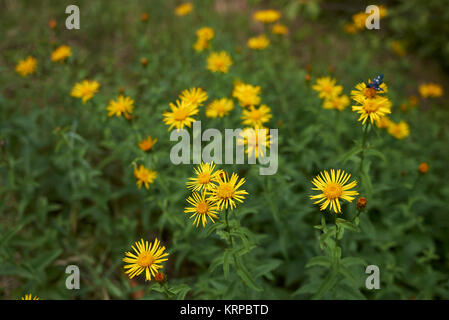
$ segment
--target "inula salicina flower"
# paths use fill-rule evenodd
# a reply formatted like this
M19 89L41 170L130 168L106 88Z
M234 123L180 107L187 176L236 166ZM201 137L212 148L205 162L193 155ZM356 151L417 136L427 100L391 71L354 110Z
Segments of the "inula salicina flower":
M207 69L213 72L214 73L227 73L230 67L233 63L231 57L224 51L220 51L222 52L213 52L208 56L207 61Z
M82 82L78 83L76 83L71 92L71 96L82 99L83 104L94 96L94 94L98 92L99 87L99 83L97 81L83 80Z
M30 293L31 294L26 294L20 299L23 300L39 300L39 297L36 296L32 297L34 296Z
M237 83L234 87L233 93L233 97L237 98L241 106L244 107L255 106L259 104L261 100L260 96L259 96L261 92L261 87L243 83Z
M388 133L394 137L401 140L409 136L410 132L409 126L405 121L401 121L398 123L396 123L392 121L390 121L387 128Z
M109 104L107 108L109 117L115 116L120 117L123 115L128 118L133 111L134 107L134 101L130 97L126 97L122 95L121 95L115 100L110 100Z
M268 128L256 127L258 128L245 128L241 133L237 140L237 144L246 146L245 153L247 153L249 157L256 157L254 158L264 157L268 148L270 148L271 142L270 140L272 136L267 133L269 132Z
M253 15L253 19L260 22L265 23L271 23L275 22L281 18L281 14L279 11L271 9L267 9L269 10L260 10L254 13Z
M259 50L265 49L269 44L270 42L268 38L264 35L263 34L261 35L256 37L252 37L248 39L247 45L250 49Z
M194 169L195 176L188 179L188 181L186 184L188 189L195 191L207 190L211 188L211 187L214 182L218 182L218 177L222 170L215 170L216 165L213 163L201 163L198 167Z
M316 83L311 88L319 93L319 97L323 99L330 99L341 94L343 88L341 85L337 85L336 83L336 79L335 79L328 77L322 77L317 79Z
M170 107L171 111L164 112L163 115L164 117L163 122L169 126L168 130L171 130L174 126L178 129L182 129L185 127L191 127L192 123L196 121L192 116L196 115L199 111L197 107L193 106L193 105L182 100L176 100L176 105L170 102Z
M207 92L205 91L201 88L190 88L192 89L182 91L182 92L179 96L180 99L187 104L191 104L191 107L196 108L203 105L204 101L206 101L208 98Z
M206 108L206 116L210 118L215 118L219 117L221 118L228 115L231 110L233 110L234 106L234 102L230 99L224 98L220 98L222 99L216 99L211 102Z
M264 105L260 105L262 106L258 107L251 106L247 109L242 110L242 115L241 117L243 121L241 122L245 125L247 125L255 127L262 127L264 123L268 122L272 116L271 114L271 110L268 106Z
M136 242L132 248L135 252L125 252L126 257L122 260L128 264L124 266L125 272L129 277L131 279L136 276L140 275L143 272L145 272L145 280L147 281L151 280L151 276L155 277L155 275L159 272L158 270L162 268L161 263L168 260L168 258L164 258L170 254L165 252L165 246L160 246L160 241L156 238L153 243L148 243L148 241L141 240L140 242Z
M155 143L156 143L158 139L157 138L153 138L150 136L147 137L147 138L138 143L139 148L144 151L150 151L153 147Z
M236 208L236 202L243 202L244 195L249 194L244 190L238 190L245 182L244 177L239 180L239 176L235 173L232 173L230 179L227 174L224 172L218 175L217 184L212 184L211 188L206 192L212 201L216 202L220 210L225 209L223 208L232 210Z
M422 98L435 97L441 97L443 94L443 89L441 85L434 83L424 83L426 84L421 84L419 87L419 92Z
M25 77L35 72L37 64L37 60L33 57L31 56L26 57L28 58L19 61L15 68L16 72L19 74L23 77Z
M191 13L193 9L193 4L189 2L187 2L182 4L181 4L176 7L175 10L175 14L178 16L184 16Z
M149 189L149 185L154 183L154 179L155 180L157 176L157 172L151 170L147 168L142 165L138 166L140 167L134 169L134 175L137 180L136 185L140 188L144 185L146 189Z
M357 184L357 182L353 181L347 184L348 180L350 179L351 175L340 169L336 171L331 168L330 174L326 171L322 172L313 179L312 182L315 187L311 190L321 191L319 194L310 196L311 200L318 200L313 204L320 204L320 210L324 210L329 207L330 210L340 214L341 211L341 206L339 200L342 199L351 202L353 201L358 192L350 189L354 188Z
M71 49L72 48L66 45L61 45L63 46L60 46L53 51L51 55L51 60L54 62L63 62L69 57L72 55Z
M208 218L214 223L216 219L218 219L217 213L218 208L215 202L210 199L211 198L206 198L206 194L204 190L201 193L193 192L192 196L188 197L187 201L191 206L185 208L184 213L191 213L190 219L194 218L193 224L198 227L200 222L204 228Z

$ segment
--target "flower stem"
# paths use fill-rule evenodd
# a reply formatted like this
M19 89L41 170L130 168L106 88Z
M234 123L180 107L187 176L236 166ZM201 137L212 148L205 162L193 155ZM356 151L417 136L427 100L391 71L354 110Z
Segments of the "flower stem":
M364 159L366 148L367 135L369 124L370 123L368 123L364 125L363 130L362 147L361 156L360 167L359 169L360 173L362 172L363 168Z
M230 229L228 217L229 213L228 209L226 209L225 214L226 231L227 231L229 239L230 246L232 249L233 245L233 241L232 236L230 232Z

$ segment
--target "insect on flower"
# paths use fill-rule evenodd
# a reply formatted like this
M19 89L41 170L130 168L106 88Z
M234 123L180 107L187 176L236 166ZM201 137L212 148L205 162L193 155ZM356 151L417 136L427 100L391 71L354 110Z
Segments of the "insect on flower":
M383 82L384 75L382 74L380 74L371 81L370 82L366 84L368 88L372 88L376 90L377 91L384 91L380 86Z

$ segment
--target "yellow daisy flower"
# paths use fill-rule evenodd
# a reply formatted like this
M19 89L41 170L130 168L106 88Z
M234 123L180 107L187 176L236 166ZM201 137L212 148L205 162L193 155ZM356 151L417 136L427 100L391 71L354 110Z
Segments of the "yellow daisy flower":
M389 99L384 97L379 96L375 99L368 99L357 97L353 99L361 105L352 106L352 111L356 112L360 114L358 121L362 121L362 124L365 124L366 120L369 119L371 123L378 120L382 117L386 115L391 113L391 103Z
M383 129L388 128L389 124L390 126L391 120L387 117L389 116L382 116L384 117L380 117L375 123L377 127Z
M195 119L191 117L199 112L198 108L194 107L190 104L189 104L184 101L176 100L176 104L170 103L171 112L164 112L163 115L164 117L163 122L169 126L168 130L171 130L174 126L178 129L183 129L185 125L190 128L192 123L196 121Z
M400 121L399 123L395 123L391 121L390 122L387 128L388 133L394 137L401 140L409 136L410 132L409 125L404 121Z
M83 80L82 82L78 83L76 83L71 92L71 96L78 98L81 98L83 104L94 96L94 94L98 92L99 87L99 83L96 81Z
M268 122L272 116L270 112L271 112L271 109L267 106L262 104L259 108L252 106L251 105L249 109L244 109L242 113L241 119L243 120L242 124L256 127L262 127L264 123Z
M193 108L197 108L198 106L202 106L204 101L206 101L208 98L207 92L205 91L201 88L192 88L188 90L187 89L182 92L179 97L181 100L187 104L190 104Z
M240 105L244 107L253 106L254 106L259 104L261 99L260 99L259 95L261 92L261 87L259 86L253 86L249 84L241 83L237 83L234 87L233 93L232 95L239 100Z
M141 238L141 241L135 243L135 247L131 246L135 253L129 252L125 252L126 257L122 260L128 264L124 266L125 272L129 277L131 279L145 271L145 281L151 280L151 276L155 277L155 275L159 272L158 270L162 268L161 263L168 260L168 258L163 258L170 254L165 252L165 246L160 246L160 242L156 237L154 243L149 243Z
M270 148L270 144L271 135L268 134L269 130L266 128L245 128L241 133L237 140L237 144L246 146L245 153L247 153L249 157L253 157L257 158L265 156L265 151Z
M141 164L138 168L135 168L134 173L134 175L137 180L136 184L139 188L139 190L142 186L143 183L145 187L148 191L149 187L149 184L153 184L157 176L157 172L150 170L146 168Z
M175 9L175 14L178 16L184 16L190 13L193 9L193 4L189 2L187 2L177 6Z
M115 116L120 117L123 115L128 118L133 111L134 105L134 100L133 100L129 97L125 97L121 95L116 99L118 100L110 100L109 104L107 108L109 117Z
M368 16L369 15L364 12L361 12L354 14L352 17L353 24L354 26L357 30L361 30L366 28L366 20Z
M207 217L214 223L215 223L214 219L218 219L217 212L218 208L216 204L208 198L205 197L205 193L204 190L201 194L194 192L187 200L193 207L186 207L184 211L186 213L191 213L193 214L189 217L194 219L193 223L197 228L201 220L201 222L204 228L207 222Z
M218 170L214 172L215 165L212 161L212 163L201 163L198 167L194 169L195 177L187 179L190 180L186 184L188 189L190 189L193 191L198 191L210 189L213 183L218 181L218 177L222 170Z
M253 15L253 19L260 22L265 23L271 23L275 22L280 19L281 15L279 11L271 9L267 9L269 10L262 10L256 11Z
M325 99L329 99L334 97L340 95L343 89L344 88L340 85L336 85L336 79L335 79L328 77L322 77L317 79L316 83L312 87L312 89L318 92L319 92L319 97Z
M335 172L335 170L331 168L330 174L326 171L322 172L313 179L312 182L315 187L311 189L323 192L309 197L313 200L318 199L314 204L320 204L320 210L325 210L329 205L329 209L337 213L341 212L341 207L339 199L342 199L351 202L359 192L352 190L348 190L354 188L357 184L356 180L346 184L351 175L340 169Z
M198 52L200 52L210 47L210 45L209 41L199 38L193 45L194 50Z
M221 118L228 115L231 110L233 110L234 106L234 102L230 99L224 98L220 98L222 99L216 99L211 102L206 108L206 116L210 118L215 118L219 117Z
M388 88L386 84L382 83L379 87L384 90L382 91L378 91L373 88L371 88L367 87L366 83L362 82L360 83L359 83L355 86L355 90L351 90L351 98L355 100L356 98L360 100L363 99L373 99L388 92ZM368 83L372 82L369 78Z
M20 299L23 300L39 300L40 298L36 296L33 297L31 293L30 294L26 294Z
M35 72L37 64L37 60L33 57L29 56L25 59L23 59L19 61L15 68L15 71L23 77L25 77L30 74L32 74Z
M202 27L196 31L196 36L197 34L198 39L202 39L208 41L214 38L214 31L212 28L208 27Z
M350 103L349 97L346 95L342 95L340 96L336 96L329 99L324 100L322 107L325 109L335 109L341 111L343 111Z
M210 200L216 203L220 211L224 209L222 208L233 210L236 206L236 201L243 203L244 195L249 194L244 190L238 190L245 182L244 178L239 179L238 175L234 172L229 180L228 175L223 172L218 175L218 179L217 181L218 185L212 184L210 189L206 191L206 194L210 196Z
M213 52L208 56L207 61L207 69L215 73L216 72L227 73L230 67L233 63L231 57L224 51L220 51L222 52Z
M268 38L263 34L261 35L256 37L252 37L248 39L247 46L250 48L256 50L261 50L265 48L269 45L270 42Z
M60 46L53 51L51 55L51 59L53 62L57 62L61 61L62 62L72 55L71 49L72 48L66 45L61 45L63 46Z
M273 34L284 35L288 34L289 31L288 30L287 26L284 25L280 23L277 23L272 26L271 30Z
M138 143L139 148L144 151L148 151L152 149L154 145L158 140L157 138L154 139L150 136L149 136L144 140L142 140L142 141Z
M419 87L419 92L422 98L433 97L441 97L443 94L443 89L441 85L434 83L424 83L426 84L421 84Z

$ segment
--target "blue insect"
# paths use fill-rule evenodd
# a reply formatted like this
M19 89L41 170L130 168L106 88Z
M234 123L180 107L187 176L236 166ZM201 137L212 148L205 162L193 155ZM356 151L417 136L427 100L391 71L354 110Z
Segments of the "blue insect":
M371 82L366 84L368 88L372 88L376 90L377 91L384 91L380 86L383 82L384 75L382 74L379 75L372 80L374 81L369 81Z

